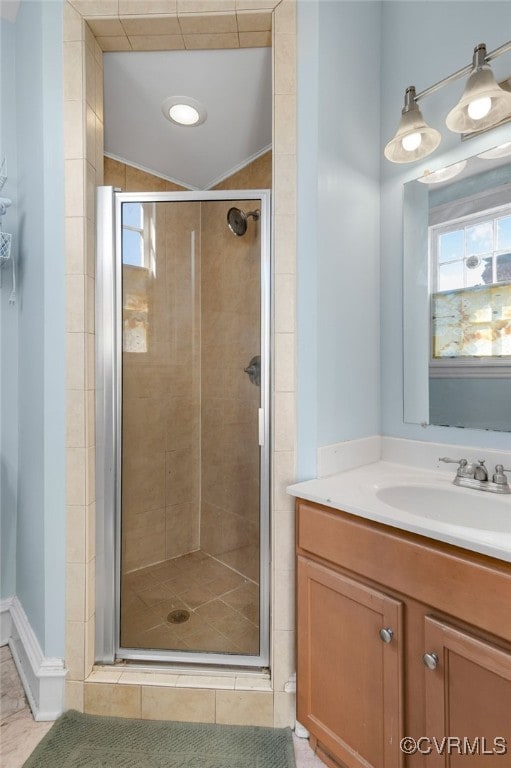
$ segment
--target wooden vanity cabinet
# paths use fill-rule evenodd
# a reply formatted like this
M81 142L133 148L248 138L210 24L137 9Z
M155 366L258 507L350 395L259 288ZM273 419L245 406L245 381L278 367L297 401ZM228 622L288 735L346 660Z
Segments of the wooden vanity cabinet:
M511 653L494 644L430 616L425 616L425 647L433 649L439 660L436 668L425 673L426 729L424 733L467 737L469 743L464 751L472 750L474 754L459 754L456 744L448 761L445 756L432 751L428 764L435 767L472 765L511 766ZM498 754L490 755L495 747ZM502 746L506 747L506 753L500 751ZM504 745L497 737L505 739Z
M511 766L511 568L510 564L297 499L297 719L311 732L311 744L328 765L352 768L390 768ZM402 737L424 738L417 753L406 756L399 747ZM459 751L455 743L439 752L431 741L435 736L440 746L443 736L466 738ZM496 736L507 739L507 752L498 754L501 742L493 743ZM496 745L497 754L487 754Z
M398 767L400 763L399 742L401 731L402 654L400 644L403 604L387 595L308 559L300 556L297 565L299 603L298 622L298 657L297 678L300 682L298 717L329 753L338 757L346 765L351 767L381 765ZM386 628L390 642L384 643L378 634L382 628Z

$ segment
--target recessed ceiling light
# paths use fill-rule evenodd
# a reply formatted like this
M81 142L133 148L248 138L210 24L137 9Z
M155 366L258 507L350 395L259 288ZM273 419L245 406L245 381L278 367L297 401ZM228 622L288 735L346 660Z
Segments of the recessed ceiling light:
M189 97L181 96L173 96L165 99L162 104L162 112L166 119L175 124L188 127L194 127L203 123L207 117L207 112L203 105L199 102Z

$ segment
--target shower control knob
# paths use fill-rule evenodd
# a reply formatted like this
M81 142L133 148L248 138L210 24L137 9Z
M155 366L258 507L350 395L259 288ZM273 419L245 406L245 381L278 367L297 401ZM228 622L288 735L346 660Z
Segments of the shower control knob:
M393 638L394 634L393 630L392 629L388 627L389 628L384 628L380 629L379 634L382 641L387 644L391 642Z
M430 670L436 670L439 660L438 655L433 652L429 653L425 653L422 658L423 658L423 662L426 667Z

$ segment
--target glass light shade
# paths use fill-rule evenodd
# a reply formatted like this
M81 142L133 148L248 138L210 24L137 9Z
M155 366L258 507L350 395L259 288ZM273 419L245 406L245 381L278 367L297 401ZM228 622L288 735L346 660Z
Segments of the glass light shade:
M477 157L481 159L496 159L504 157L511 155L511 141L502 144L478 154Z
M466 159L461 161L450 166L445 167L432 172L425 171L423 176L416 180L425 184L435 184L444 182L453 178L460 174L464 169L467 163Z
M468 80L463 94L459 102L447 115L446 124L451 131L459 133L469 133L483 130L493 127L505 119L511 116L511 93L503 89L496 81L492 71L489 66L486 65L472 72ZM488 111L482 108L488 105L488 98L491 102Z
M385 147L384 154L389 161L397 163L406 163L415 161L427 156L437 148L441 139L441 134L435 129L427 125L418 107L415 103L412 107L403 110L401 119L394 137ZM419 134L420 139L419 143L415 134Z

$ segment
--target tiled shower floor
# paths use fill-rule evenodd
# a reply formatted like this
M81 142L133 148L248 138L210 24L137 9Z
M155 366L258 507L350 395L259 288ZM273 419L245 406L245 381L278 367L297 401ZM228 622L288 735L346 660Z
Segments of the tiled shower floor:
M123 577L121 597L121 643L122 647L244 654L257 654L259 650L259 588L257 584L204 552L198 551L127 574ZM189 611L189 618L182 623L173 624L167 619L170 612L179 610Z

